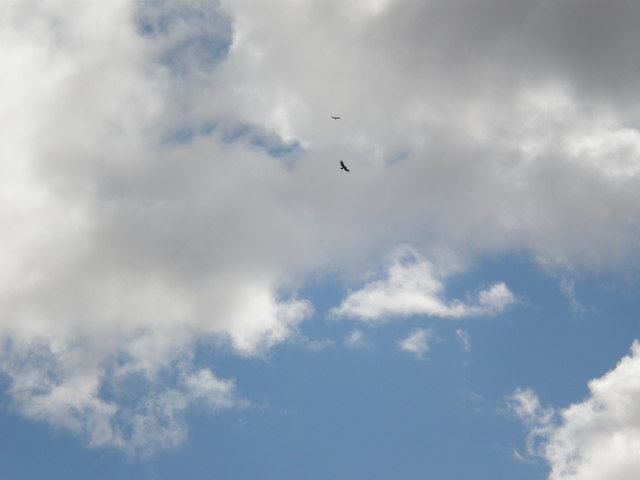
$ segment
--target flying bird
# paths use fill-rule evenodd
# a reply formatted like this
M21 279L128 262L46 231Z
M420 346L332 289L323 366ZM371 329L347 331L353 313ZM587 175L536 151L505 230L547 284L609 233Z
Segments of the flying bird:
M350 172L350 171L346 166L342 160L340 162L341 170L345 170L346 172Z
M337 120L342 118L338 116L331 116L332 119Z

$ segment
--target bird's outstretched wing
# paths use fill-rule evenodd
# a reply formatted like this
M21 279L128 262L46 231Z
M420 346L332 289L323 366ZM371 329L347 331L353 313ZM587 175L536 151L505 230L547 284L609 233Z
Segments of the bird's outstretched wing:
M346 167L346 166L342 160L340 162L341 169L346 171L347 172L351 171Z
M336 120L341 119L341 117L335 116L331 116L331 118Z

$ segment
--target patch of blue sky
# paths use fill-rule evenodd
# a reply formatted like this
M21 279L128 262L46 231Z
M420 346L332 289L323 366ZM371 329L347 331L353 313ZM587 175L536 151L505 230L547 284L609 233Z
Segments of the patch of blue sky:
M199 126L181 126L168 133L163 141L167 145L188 143L198 136L208 136L218 132L222 141L227 144L238 143L243 143L251 148L263 151L272 157L285 161L287 166L291 166L294 162L295 154L302 151L302 145L296 140L287 142L283 138L276 134L245 123L233 124L226 122L209 121Z
M145 478L138 475L144 468L143 464L134 464L124 460L122 454L114 450L106 449L95 450L87 449L83 439L63 429L57 429L44 423L28 420L6 409L0 417L0 430L11 434L0 436L0 449L2 453L0 463L0 477L4 480L17 480L29 478L71 479L90 478L98 480L117 478Z
M240 124L224 128L221 134L222 140L226 143L244 142L251 146L264 151L271 156L275 158L281 158L289 156L299 151L302 147L300 143L295 140L287 142L278 135L272 132L269 132L247 124Z
M218 35L206 34L208 35L200 35L186 39L173 45L164 51L160 59L161 63L169 67L172 72L176 75L184 75L191 69L195 67L201 69L211 68L226 58L231 42L229 36L224 34Z
M187 144L191 142L197 133L196 128L186 127L181 127L172 131L165 136L164 142L166 145L183 144Z
M458 323L424 318L393 322L380 327L368 328L354 322L327 320L320 305L333 306L335 299L326 302L324 296L335 297L335 290L322 287L317 292L307 291L308 296L320 295L314 303L319 313L301 326L303 333L319 338L335 338L336 344L323 350L309 352L293 344L280 346L265 360L215 356L211 360L225 374L234 373L243 394L262 403L263 408L236 413L234 422L227 415L225 423L236 426L223 433L212 426L221 424L219 419L204 419L192 428L191 449L182 453L195 463L206 462L207 454L215 456L209 472L237 478L269 478L290 477L316 479L327 478L440 478L444 479L471 478L480 471L489 478L540 479L540 468L520 463L512 457L511 445L520 445L522 437L520 424L502 413L503 392L493 384L482 411L465 397L467 368L461 360L467 357L457 346L453 332ZM395 341L417 326L435 327L438 339L424 360L399 351ZM369 349L349 349L341 343L345 333L355 327L362 328L377 347Z
M588 306L599 306L588 310L582 317L574 315L569 301L562 291L558 278L543 271L527 255L511 254L484 260L475 264L470 271L451 277L446 284L447 298L463 299L466 294L499 281L503 281L518 298L518 302L503 313L494 317L467 318L455 321L437 320L441 328L465 328L471 336L470 356L477 359L471 363L476 372L473 376L481 385L501 377L505 393L516 387L532 387L535 391L548 393L547 401L559 406L580 399L586 391L586 382L613 367L619 358L626 354L631 343L640 333L635 313L639 303L637 299L623 294L623 287L597 278L584 279L576 284L576 296Z
M401 162L407 158L413 153L412 149L408 148L394 153L389 155L385 159L385 164L390 165L396 164Z
M233 29L231 19L221 8L219 2L213 1L199 7L184 3L165 1L139 2L136 17L137 28L140 35L161 43L163 47L158 60L170 69L174 75L184 75L193 69L210 69L226 58L233 41Z

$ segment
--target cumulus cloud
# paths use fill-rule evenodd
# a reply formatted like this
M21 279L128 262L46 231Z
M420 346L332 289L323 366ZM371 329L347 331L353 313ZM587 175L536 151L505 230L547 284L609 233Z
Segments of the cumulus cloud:
M497 283L485 290L478 292L477 297L471 304L456 300L449 302L443 299L444 285L441 277L446 276L441 272L437 272L433 265L415 252L401 250L394 255L388 270L387 279L373 281L357 291L350 294L332 313L337 316L352 317L365 321L384 321L395 316L425 315L456 318L472 316L491 315L499 313L515 302L515 297L504 283Z
M433 330L429 329L417 328L407 337L398 341L398 347L402 350L413 354L418 358L423 358L424 353L428 351L430 347L428 342L433 336Z
M589 398L562 409L543 408L534 392L530 390L518 390L512 397L514 411L523 421L528 430L528 445L529 453L541 456L549 463L551 469L548 479L553 480L581 480L611 478L626 480L637 478L640 473L640 460L636 452L640 444L640 418L637 407L640 395L640 344L634 340L630 355L623 357L615 368L603 376L589 381Z
M377 267L382 255L405 243L448 249L462 256L498 251L525 251L555 265L637 265L640 179L637 93L638 3L615 1L616 8L603 8L596 2L521 2L477 1L462 10L449 1L267 2L197 0L78 2L55 1L3 2L0 18L0 126L4 135L0 147L0 291L2 370L12 381L7 390L22 414L85 434L92 444L137 450L159 425L166 428L162 445L176 445L184 436L179 417L200 391L185 379L203 370L197 365L177 369L197 342L211 342L238 355L261 355L295 336L314 308L295 291L312 274L333 269L359 273ZM392 263L386 279L373 282L346 298L337 313L374 322L390 315L423 314L450 317L496 314L514 301L510 290L500 282L461 302L444 299L444 274L420 257L410 263ZM105 394L108 384L121 393L131 374L147 386L134 397ZM353 172L338 176L337 159L348 159ZM161 375L174 377L173 387L161 388ZM127 420L118 432L113 419ZM331 113L344 117L337 123L328 118Z

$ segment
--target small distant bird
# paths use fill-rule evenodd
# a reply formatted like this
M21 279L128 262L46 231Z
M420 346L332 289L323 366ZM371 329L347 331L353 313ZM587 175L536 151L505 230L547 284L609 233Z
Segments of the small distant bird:
M346 172L350 172L350 171L346 166L342 160L340 162L341 170L345 170Z
M342 118L338 116L331 116L332 119L337 120Z

